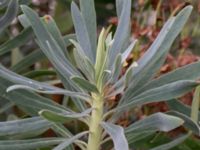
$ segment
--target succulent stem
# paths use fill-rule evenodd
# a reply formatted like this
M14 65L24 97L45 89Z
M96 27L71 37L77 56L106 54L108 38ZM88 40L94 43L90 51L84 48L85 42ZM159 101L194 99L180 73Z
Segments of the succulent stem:
M87 150L99 150L100 148L101 139L102 131L102 127L100 125L101 122L103 117L103 96L102 96L99 94L94 94L93 97L93 102L92 107L94 108L91 115L90 121L90 125L89 129L90 133L89 132L88 146Z

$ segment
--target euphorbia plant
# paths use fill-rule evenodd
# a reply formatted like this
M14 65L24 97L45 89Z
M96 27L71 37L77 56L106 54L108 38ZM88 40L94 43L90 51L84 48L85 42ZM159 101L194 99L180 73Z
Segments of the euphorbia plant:
M116 150L128 150L130 145L141 139L158 131L168 132L178 127L183 125L188 128L196 134L199 134L199 127L194 121L184 114L174 112L169 112L169 114L159 113L154 114L136 122L130 123L128 127L122 127L116 123L120 117L124 112L147 103L163 101L167 101L179 97L195 88L199 84L196 80L199 78L200 74L199 70L200 62L195 63L181 68L155 79L154 77L164 62L167 54L173 42L185 24L192 10L192 6L187 6L176 15L170 18L164 25L157 38L152 45L142 57L131 65L122 76L121 72L124 63L134 47L136 40L130 41L129 32L131 9L131 0L116 0L117 15L119 19L118 26L113 36L109 29L102 29L97 40L97 34L96 15L93 0L80 0L80 10L74 2L72 2L71 9L75 30L75 35L70 35L64 38L59 31L53 19L49 16L45 16L41 18L29 7L22 5L21 9L23 13L19 19L24 28L33 31L35 35L35 40L41 50L53 65L64 87L63 89L51 85L44 82L40 82L24 77L13 72L0 65L0 89L1 97L9 100L13 102L32 117L14 121L0 122L0 136L5 138L0 141L0 149L6 150L17 149L33 149L54 146L53 150L59 150L63 149L72 150L75 148L71 145L73 143L83 150L92 150L109 149L113 147ZM75 108L65 103L62 105L56 103L43 96L35 93L52 94L61 94L66 96L64 101L73 101ZM78 128L78 132L74 136L67 127L72 120L77 120L76 124L81 125L80 121L84 123L86 127L83 129ZM188 137L189 133L178 138L170 144L162 145L157 149L169 149L178 144ZM39 138L38 135L50 128L57 134L57 137L45 138ZM118 103L113 106L108 105L109 101L119 94L121 95ZM67 50L70 41L73 45L73 57ZM11 0L11 4L17 5L16 0ZM109 143L112 138L113 146Z

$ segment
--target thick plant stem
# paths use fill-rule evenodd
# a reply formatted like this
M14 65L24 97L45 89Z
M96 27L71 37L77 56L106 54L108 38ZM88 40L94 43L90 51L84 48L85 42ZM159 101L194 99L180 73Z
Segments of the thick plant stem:
M88 142L88 146L87 150L98 150L100 149L100 145L102 132L102 126L101 128L100 124L102 120L103 114L103 98L100 94L96 95L97 94L93 95L93 103L92 105L93 109L90 120L90 124L88 125L90 125L89 130L90 132Z

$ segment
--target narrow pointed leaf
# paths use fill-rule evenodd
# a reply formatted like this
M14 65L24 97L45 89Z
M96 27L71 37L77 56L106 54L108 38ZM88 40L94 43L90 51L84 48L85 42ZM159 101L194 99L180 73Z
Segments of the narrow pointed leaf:
M26 44L26 42L30 40L33 36L32 32L33 34L33 32L31 28L26 28L28 29L25 29L18 35L12 39L11 39L0 46L0 55L2 55L9 52L15 48L16 48L22 45Z
M88 115L91 111L91 109L89 109L81 113L59 113L47 110L42 110L39 112L40 116L41 116L46 119L53 122L57 122L64 123L68 121L72 121L71 120L80 118L87 117Z
M26 91L15 91L9 93L9 95L6 91L7 88L13 84L13 83L7 80L7 78L4 78L0 77L0 83L1 81L0 88L0 94L2 97L3 98L7 99L16 104L21 108L23 108L23 111L24 109L26 113L33 115L37 115L38 111L43 110L41 109L46 109L58 112L64 112L68 109L56 103L49 99L33 93Z
M2 0L0 5L0 9L2 9L8 6L8 5L10 1L11 0Z
M114 145L114 149L117 150L129 150L129 148L127 140L124 133L124 129L120 126L114 124L103 122L101 124L102 126L108 134L109 134L113 141Z
M76 36L78 41L83 49L86 56L94 63L94 57L95 59L94 52L94 50L93 52L92 47L91 45L89 36L86 25L85 20L84 20L82 15L81 14L79 9L75 3L73 2L72 1L71 8L72 18L73 20L76 33Z
M118 18L120 18L123 8L123 4L124 0L115 0L116 2L116 9Z
M52 17L48 15L47 15L43 17L42 20L42 21L46 27L46 28L48 31L54 38L58 44L61 49L63 53L67 58L68 54L66 48L65 42L63 37L62 36L62 35L59 30L56 24L56 23Z
M74 136L63 142L54 148L53 150L63 150L71 144L75 142L77 140L89 132L86 131L81 133L80 133Z
M198 112L199 114L200 102L200 86L198 86L195 91L194 96L192 103L191 112L191 118L194 122L198 123L199 119Z
M44 76L48 77L49 76L53 77L51 76L56 76L57 75L55 71L51 70L35 70L33 71L28 72L24 74L22 74L26 77L31 78L31 79L40 77Z
M14 85L9 87L8 87L6 91L8 93L12 91L22 89L30 91L32 91L45 94L59 94L73 97L78 98L80 98L87 101L90 97L88 95L76 92L73 92L57 88L51 89L46 89L41 86L37 88L33 86L27 85L29 86L25 85Z
M111 65L112 65L112 61L113 63L115 59L117 55L117 54L121 52L124 45L125 40L127 36L127 34L129 31L130 20L131 10L131 0L127 0L123 2L123 7L120 17L118 26L116 32L114 36L114 42L110 50L109 59Z
M42 138L38 139L40 138L36 139L20 140L1 140L0 143L0 148L3 150L25 150L32 149L43 148L56 145L61 143L62 142L66 140L67 139L61 138Z
M16 0L10 0L9 5L8 4L7 10L3 17L1 17L0 22L0 33L3 32L14 19L16 16L18 12L18 1Z
M96 84L91 83L88 81L82 78L75 76L70 78L72 79L70 80L72 80L80 87L85 90L90 92L94 92L98 93L98 90L96 86L94 85Z
M74 48L73 54L74 52L74 56L76 63L77 66L88 79L90 81L94 81L95 75L95 71L94 67L88 58L84 56L81 52L82 51L80 51L76 48L75 50Z
M183 81L179 81L167 84L160 87L155 88L147 91L139 95L128 100L128 103L122 105L117 109L118 111L122 109L129 108L133 107L133 106L145 104L153 102L157 102L171 100L171 99L179 97L190 91L196 87L199 83L194 81L186 80L181 80Z
M122 54L122 62L126 62L125 61L131 53L137 41L138 40L134 40L129 46Z
M175 99L173 100L167 101L168 107L169 105L170 110L177 111L188 116L188 117L192 117L190 116L191 114L191 108L190 107ZM200 112L198 112L198 115L200 119Z
M200 61L193 63L179 68L173 71L168 73L161 76L156 79L153 80L147 84L141 89L134 94L136 94L146 91L146 90L161 86L162 85L170 83L175 81L182 80L195 80L199 79L200 75L200 72L198 70L200 67Z
M162 113L158 113L151 115L144 119L138 121L134 123L125 129L126 134L134 134L142 132L146 132L159 131L168 132L182 125L183 125L184 121L181 119L177 117L169 115Z
M26 6L21 6L22 10L28 19L31 25L38 40L38 43L40 47L45 54L47 56L54 66L62 76L64 79L69 80L69 78L67 78L68 75L73 74L77 74L77 72L76 70L72 65L66 58L62 50L62 49L56 41L48 31L45 26L42 22L39 17L33 10Z
M20 120L8 121L4 122L0 122L0 136L10 136L23 134L28 133L30 134L35 132L39 130L44 130L44 131L51 127L52 124L49 122L39 117L34 117L32 118L24 119Z
M118 54L115 61L114 66L112 77L112 81L110 82L115 83L117 81L120 75L122 68L122 55L120 54Z
M78 92L73 92L66 90L62 89L52 86L49 85L45 83L43 83L36 81L30 79L19 75L6 69L6 68L1 65L0 66L0 70L1 76L10 81L14 82L16 84L21 84L19 85L10 86L7 90L7 92L9 92L18 89L23 89L32 90L40 93L55 94L63 94L68 96L79 97L86 99L88 98L87 95L83 94L83 96L80 92L78 95Z
M195 134L199 136L200 134L200 129L199 125L186 115L183 114L176 111L171 111L167 112L167 114L175 116L180 118L184 120L184 122L183 126L189 130L190 130Z
M186 134L187 135L183 135L166 144L161 145L157 147L150 149L151 150L168 150L180 144L186 140L190 135Z
M105 29L103 28L99 36L97 50L96 56L95 69L96 74L95 77L96 75L96 80L98 80L102 74L105 68L106 56L107 53L105 47Z
M160 68L164 62L168 52L173 42L178 35L185 24L192 10L192 6L187 6L175 17L170 18L164 26L154 42L144 55L138 60L138 66L133 72L133 77L132 84L128 89L125 94L123 98L123 101L127 101L126 100L131 93L133 94L132 90L133 91L139 90L136 87L140 86L141 89L146 83L146 82L154 76Z
M20 61L16 64L10 68L11 70L17 73L21 73L23 71L37 62L43 60L45 58L46 58L42 51L40 50L35 50L26 56Z
M88 33L91 45L91 46L94 56L96 56L97 39L97 23L95 7L94 0L80 0L80 7L82 15L85 21L86 26Z
M73 52L74 52L74 58L76 62L76 64L78 67L90 81L94 81L95 72L94 67L92 63L86 55L85 55L83 50L81 46L76 41L72 40L70 40L71 42L76 47Z

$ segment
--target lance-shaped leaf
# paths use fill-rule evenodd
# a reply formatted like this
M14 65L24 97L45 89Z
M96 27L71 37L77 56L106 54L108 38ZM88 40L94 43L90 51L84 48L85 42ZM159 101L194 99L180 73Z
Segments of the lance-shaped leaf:
M147 104L147 103L164 101L171 100L171 99L179 97L190 91L198 85L199 83L194 81L188 80L183 80L179 81L167 84L153 89L147 91L137 96L130 99L129 99L127 103L122 105L117 108L118 111L124 109L130 108L137 105Z
M71 80L72 80L80 87L85 90L89 92L94 92L98 93L98 90L95 84L91 83L87 80L84 79L77 76L73 76L72 78L71 76Z
M139 85L142 88L146 82L154 76L157 72L164 62L168 52L173 42L178 35L185 24L192 10L192 6L187 6L175 17L170 18L167 22L162 29L154 42L144 55L138 60L138 66L133 72L132 80L132 84L127 90L123 98L123 101L127 101L126 100L129 96L135 94L132 92L137 90Z
M86 26L88 33L91 45L91 47L93 51L94 56L96 56L97 37L97 26L96 13L95 9L94 0L84 0L86 1L80 0L80 5L81 13L85 21Z
M30 134L38 131L41 130L45 131L46 130L51 127L52 123L49 122L45 120L40 117L33 117L31 118L19 120L9 121L4 122L0 122L0 136L11 136L15 135Z
M129 133L131 134L126 134L126 135L129 145L135 144L136 142L143 141L143 139L145 139L149 137L150 136L155 135L156 131L148 131L144 132L146 131L142 132L142 131L139 133L134 133L136 134Z
M22 5L27 5L31 4L32 1L30 0L19 0L19 4Z
M68 139L57 146L52 150L63 150L71 144L73 143L80 138L85 135L88 134L88 131L87 131L80 133Z
M30 71L24 74L24 76L28 77L29 78L35 78L44 76L48 77L49 76L56 76L57 75L55 71L51 70L33 70L35 71Z
M188 116L189 118L191 114L191 108L190 107L175 99L173 100L167 101L167 103L171 111L172 110L177 111ZM199 117L200 119L200 112L198 112Z
M2 0L0 4L0 9L2 9L8 6L8 5L10 1L11 0Z
M42 51L40 50L35 50L23 58L16 64L10 68L11 70L17 73L19 73L23 71L37 62L42 60L46 58Z
M83 76L79 73L80 72L76 73L77 69L74 73L73 69L71 70L67 70L69 71L65 70L68 68L66 68L67 64L65 64L65 60L60 60L59 56L55 55L54 55L53 51L54 51L49 42L50 41L46 41L47 45L49 48L49 52L51 56L54 56L54 59L55 67L57 64L60 69L59 73L60 77L63 82L63 86L64 85L66 89L70 89L72 91L80 91L81 89L74 84L75 83L70 80L71 73L72 75L76 75L79 74L79 76ZM75 104L81 111L85 110L86 107L84 103L81 101L74 99L73 99ZM42 47L42 45L38 43L41 47Z
M137 41L138 40L134 40L129 46L122 54L122 63L126 60L131 53Z
M200 72L198 70L200 67L200 61L193 63L179 68L173 71L163 75L153 80L148 83L142 88L136 92L134 92L135 94L133 95L137 95L137 94L153 88L176 81L181 80L195 80L199 79L200 75Z
M58 28L55 21L54 20L50 15L44 15L46 16L42 17L42 19L41 19L49 33L53 36L56 41L61 49L63 53L61 54L65 54L65 58L66 57L69 55L67 52L65 43L64 38L63 38L61 33Z
M38 112L39 111L43 109L46 109L58 112L64 112L68 109L56 103L49 99L33 93L26 91L21 91L23 90L18 91L14 91L9 93L9 95L6 91L6 89L13 84L13 83L9 81L5 78L0 77L0 83L1 81L0 88L0 94L2 97L7 99L16 104L21 108L23 108L23 110L29 114L34 115L36 115Z
M95 71L94 67L88 58L83 56L77 49L74 49L73 54L74 52L74 56L76 63L77 67L81 70L88 79L90 81L94 81L95 77Z
M129 148L127 140L124 133L124 129L121 126L110 123L102 122L101 124L102 126L108 134L109 134L113 141L114 145L114 149L117 150L129 150Z
M95 54L93 50L92 51L92 47L91 45L89 36L86 25L85 20L83 18L82 14L81 14L79 9L77 5L73 2L72 1L71 8L72 18L73 20L76 33L76 36L79 43L83 49L86 56L94 63Z
M200 134L200 129L199 125L190 118L187 116L183 114L176 111L170 111L168 112L167 113L167 114L175 116L180 118L184 120L184 122L183 126L188 129L190 130L195 134L199 136Z
M26 28L28 29L24 29L20 34L6 42L0 46L0 55L2 55L9 52L13 49L23 45L33 37L33 32L31 28Z
M107 53L106 51L105 44L106 35L105 34L105 29L103 28L99 36L97 50L96 56L95 69L96 74L95 74L97 82L98 81L102 74L105 69Z
M62 76L63 78L69 82L69 78L68 76L73 74L77 74L78 72L66 58L62 50L62 49L53 37L48 31L45 26L42 22L39 17L33 10L26 6L21 6L22 10L28 19L31 25L38 40L37 42L42 50L52 63L57 70Z
M183 135L166 144L161 145L151 149L149 150L168 150L180 144L186 140L190 135L188 134L184 135Z
M183 125L184 121L181 119L177 117L169 115L162 113L158 113L151 115L144 119L138 121L132 124L125 129L125 133L128 134L133 134L133 135L141 132L143 133L150 132L154 132L159 131L168 132L182 125Z
M70 120L81 118L88 117L88 115L91 111L91 109L89 109L81 113L71 113L73 112L65 113L59 113L47 110L42 110L39 112L39 116L40 115L44 118L50 121L55 122L59 122L64 123L68 121L72 121Z
M62 142L63 142L67 139L63 138L40 138L36 139L20 140L1 140L0 143L0 148L3 150L17 150L15 149L22 150L35 149L39 148L43 148L56 145L61 143Z
M26 6L22 6L22 8L25 14L24 17L22 14L21 19L22 23L24 23L26 27L30 26L31 25L35 33L37 38L36 42L37 42L41 49L49 59L57 71L59 76L63 82L63 84L67 90L68 89L74 91L79 91L81 90L77 88L69 78L72 74L77 75L81 75L69 61L65 56L62 49L53 37L53 35L48 31L46 26L44 25L39 17L35 12ZM85 106L83 102L75 100L74 102L78 108L78 109L83 110L85 109ZM64 37L65 44L69 44L68 38L68 36Z
M199 115L197 114L199 114L200 102L200 86L198 86L195 91L194 96L192 103L191 112L191 118L194 122L198 123L199 119Z
M18 15L18 19L21 24L24 28L27 28L31 26L30 22L29 21L25 15L23 14L19 16ZM76 40L76 35L74 34L67 34L69 35L65 35L62 37L66 47L68 47L71 43L69 40L71 39ZM53 22L51 26L54 27L54 32L58 32L56 33L58 37L59 35L60 37L60 34L58 30L56 29L57 27L54 21ZM42 21L45 19L41 18L39 19ZM47 24L43 24L46 26L47 26ZM47 28L49 28L48 26ZM60 44L60 41L59 42Z
M83 94L82 96L81 92L79 95L78 92L73 92L66 90L62 89L52 86L49 85L45 83L43 83L36 81L30 79L22 76L10 71L1 65L0 66L0 72L2 77L10 81L11 81L16 84L20 84L22 85L18 85L10 86L7 90L7 92L18 89L23 89L32 90L40 93L55 94L63 94L68 96L77 97L77 94L79 98L82 97L80 98L88 99L87 95Z
M112 61L113 63L115 59L117 55L117 54L121 52L124 45L125 39L126 41L127 34L129 31L130 20L131 10L131 0L127 0L123 2L123 8L119 19L119 23L115 34L114 37L114 42L109 52L110 52L109 55L110 67L113 66Z
M76 48L75 48L73 52L74 54L74 58L76 62L77 67L78 67L90 81L94 81L95 72L94 67L92 63L89 59L84 53L82 48L81 47L76 41L72 40L70 40Z
M73 97L82 99L86 101L87 103L88 99L90 99L90 96L80 93L76 92L73 92L57 88L53 89L46 89L42 88L42 86L39 88L33 87L35 86L19 85L13 85L9 87L8 87L6 91L7 93L12 91L15 90L23 89L25 90L32 91L45 94L59 94Z
M123 4L124 0L115 0L116 2L116 9L118 18L120 18L123 8Z
M111 82L114 83L117 81L120 75L123 63L122 65L122 55L120 54L118 54L115 60L114 67L112 74L112 77Z
M13 20L16 16L18 12L18 1L16 0L10 0L9 4L7 8L7 10L4 16L1 17L0 22L0 33L4 31Z

